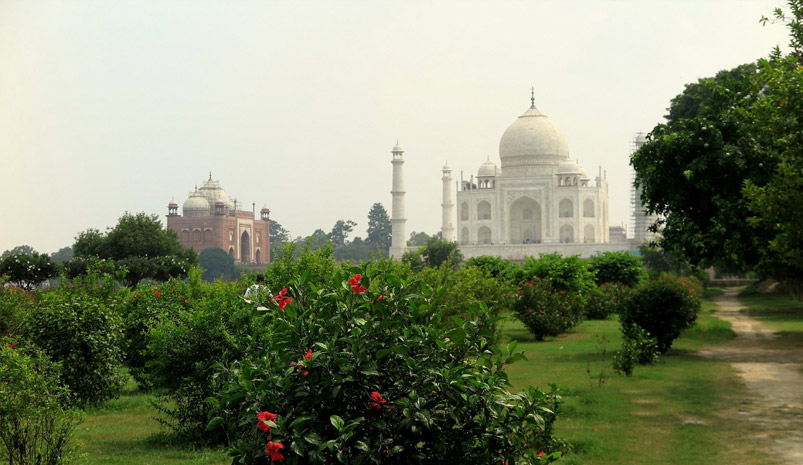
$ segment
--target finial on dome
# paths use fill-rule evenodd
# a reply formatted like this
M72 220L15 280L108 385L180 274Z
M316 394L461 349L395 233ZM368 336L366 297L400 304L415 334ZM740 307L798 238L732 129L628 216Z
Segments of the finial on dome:
M209 175L209 180L213 179L212 178L212 175L210 170Z
M534 87L531 87L531 108L535 108L534 101Z

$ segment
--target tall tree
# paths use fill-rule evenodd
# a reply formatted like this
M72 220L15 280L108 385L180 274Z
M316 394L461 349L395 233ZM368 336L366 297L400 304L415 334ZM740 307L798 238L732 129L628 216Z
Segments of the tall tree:
M72 247L68 246L67 247L63 247L57 251L50 255L51 260L55 263L60 265L61 264L72 259L74 255Z
M174 277L186 276L191 265L198 263L198 255L194 250L185 248L180 244L175 231L163 228L158 216L141 213L135 214L125 213L116 226L104 234L92 229L79 234L73 247L76 257L94 257L113 260L117 264L125 267L127 272L123 281L128 285L133 287L143 279L149 278L164 280Z
M16 254L22 254L31 256L37 252L31 246L27 245L21 245L5 251L0 255L0 259L3 259L9 256Z
M349 235L357 224L351 220L338 220L333 227L331 231L328 235L329 241L330 239L335 247L341 247L346 245Z
M10 282L25 289L32 289L41 282L57 275L59 267L51 261L47 254L40 254L35 251L29 253L18 252L7 256L0 261L0 276L6 276Z
M240 275L239 271L235 265L234 258L227 253L223 249L217 248L210 248L202 251L199 255L200 266L205 269L201 279L208 281L213 281L220 278L227 280L236 280Z
M377 202L373 204L368 214L367 244L382 251L386 251L390 248L391 242L391 224L389 216L382 204Z
M270 236L271 258L272 261L281 255L285 245L291 241L291 237L290 232L286 229L278 222L272 219L271 218L270 227Z

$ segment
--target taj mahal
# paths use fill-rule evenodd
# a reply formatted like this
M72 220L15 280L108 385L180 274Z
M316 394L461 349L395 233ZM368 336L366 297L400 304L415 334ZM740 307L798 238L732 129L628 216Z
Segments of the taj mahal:
M442 224L441 231L444 240L457 242L465 258L490 255L516 260L545 253L559 252L563 255L579 255L584 258L605 251L632 250L634 241L611 242L609 235L608 202L608 181L601 166L593 179L578 162L570 158L567 140L559 126L537 109L532 94L529 108L511 124L502 135L499 144L499 165L490 159L482 163L474 176L454 182L450 165L443 166ZM403 149L397 144L392 151L393 177L392 200L392 244L388 254L398 259L406 250L406 239L403 173Z

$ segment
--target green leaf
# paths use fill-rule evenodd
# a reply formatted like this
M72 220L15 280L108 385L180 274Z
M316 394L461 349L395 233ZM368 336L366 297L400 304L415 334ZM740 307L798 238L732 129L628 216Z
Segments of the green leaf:
M380 360L384 358L392 352L390 349L381 349L376 352L376 360Z
M330 423L340 432L342 431L345 423L343 419L339 416L335 415L331 415L330 418Z
M218 427L223 424L224 420L223 418L218 416L212 419L207 426L207 431L212 431Z

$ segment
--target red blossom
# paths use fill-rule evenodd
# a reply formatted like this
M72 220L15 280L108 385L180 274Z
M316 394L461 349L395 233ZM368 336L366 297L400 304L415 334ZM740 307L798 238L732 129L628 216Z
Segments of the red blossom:
M386 403L388 401L382 397L378 391L375 391L371 393L371 397L373 400L370 404L370 405L378 410L381 410L382 405Z
M188 300L185 299L184 302L184 304L188 304Z
M286 296L287 288L283 288L276 296L272 298L272 301L277 302L280 310L283 310L287 304L291 303L293 299Z
M13 351L16 347L15 343L12 342L10 346L10 347Z
M161 295L162 295L160 291L156 291L158 292L155 292L155 296L157 297L161 297Z
M542 451L538 453L537 456L540 457L545 455L546 454Z
M279 462L283 461L283 455L279 451L283 449L284 445L280 443L269 441L266 446L266 450L265 455L270 457L271 461Z
M270 421L276 424L277 415L266 411L257 413L257 417L259 421L258 424L258 428L263 431L270 431L270 425L265 422Z
M312 350L310 349L306 352L305 357L307 360L311 360L312 354Z
M306 376L310 373L307 371L301 371L300 375L301 374L302 376Z
M361 274L357 273L347 282L351 285L353 291L358 294L364 293L367 289L359 283L361 279Z
M135 298L140 298L141 294L140 296L140 293L137 293L135 296Z

